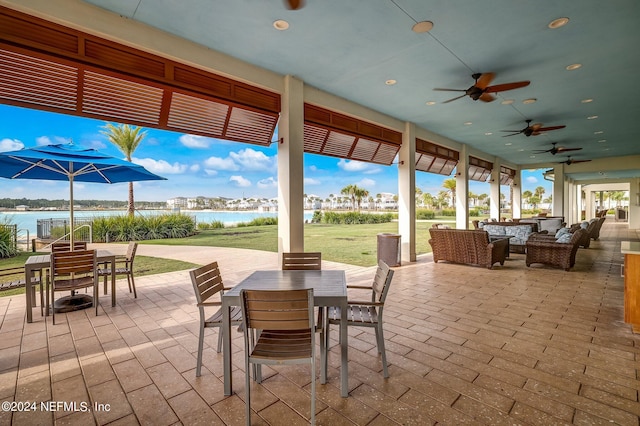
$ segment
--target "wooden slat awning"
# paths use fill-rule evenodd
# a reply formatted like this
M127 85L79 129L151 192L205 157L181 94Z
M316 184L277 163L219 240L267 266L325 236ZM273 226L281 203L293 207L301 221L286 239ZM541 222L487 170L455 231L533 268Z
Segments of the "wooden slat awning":
M493 167L493 163L471 156L469 156L469 168L468 179L482 182L486 182L492 171Z
M261 145L269 145L279 118L281 104L280 95L251 85L188 66L183 64L0 6L0 103L30 108L157 128Z
M503 185L511 185L516 174L516 170L504 166L500 166L500 184Z
M304 152L313 153L366 162L390 165L398 152L402 141L402 133L316 106L304 103Z
M459 161L459 153L451 149L417 138L416 141L416 170L450 176Z

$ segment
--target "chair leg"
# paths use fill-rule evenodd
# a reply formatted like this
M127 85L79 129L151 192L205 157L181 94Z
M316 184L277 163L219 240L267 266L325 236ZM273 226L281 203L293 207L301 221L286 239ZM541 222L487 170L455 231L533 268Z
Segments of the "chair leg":
M316 397L316 375L315 360L315 356L311 360L311 405L310 422L312 426L315 425L315 421L316 403L315 401ZM315 345L315 341L313 344Z
M196 373L196 377L200 377L201 373L202 356L203 350L204 329L204 325L202 321L202 316L201 318L200 331L199 336L198 349L197 362Z
M218 328L218 340L217 349L217 353L220 353L222 348L223 330L222 326L221 326L219 327Z
M103 289L104 295L107 295L107 280L108 274L104 274L103 276L104 280L103 286L104 284L104 291ZM106 266L105 267L106 269Z
M381 355L383 370L383 374L385 378L389 377L386 358L386 355L384 339L382 326L382 322L379 322L376 328L375 327L378 347L378 351Z
M51 306L52 322L54 326L55 324L55 308L54 303L55 305L55 289L53 283L51 285Z
M96 276L94 283L94 300L93 302L95 306L95 315L98 316L99 302L99 282L97 277Z
M133 288L134 298L137 298L137 296L135 284L133 273L129 273L131 274L128 274L128 279L130 276L130 291L131 293L131 288Z
M245 353L245 409L246 425L249 426L251 425L251 418L250 397L250 388L251 384L249 368L249 355Z

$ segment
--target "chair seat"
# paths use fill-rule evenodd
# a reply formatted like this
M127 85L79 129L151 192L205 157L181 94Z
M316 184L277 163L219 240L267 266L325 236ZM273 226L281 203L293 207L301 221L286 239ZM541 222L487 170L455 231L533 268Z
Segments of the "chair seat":
M312 337L312 332L308 329L302 330L262 330L258 338L250 357L255 358L274 360L288 360L311 357L312 353L311 347Z
M56 291L61 291L72 290L81 288L94 287L94 277L88 276L86 277L81 277L70 279L60 279L56 280L55 287Z
M378 323L378 314L375 306L350 305L347 310L347 319L348 323L357 324L368 324L373 325ZM330 307L328 315L328 320L331 321L339 322L341 318L341 309L338 307Z
M118 274L128 274L132 271L128 268L115 268L115 273ZM107 269L98 269L98 275L110 275L111 273L111 269L109 268L105 268Z
M221 324L223 317L223 313L221 309L215 312L215 313L205 320L205 327L208 327L214 324ZM242 312L241 307L237 306L233 306L230 311L230 319L231 323L242 323Z

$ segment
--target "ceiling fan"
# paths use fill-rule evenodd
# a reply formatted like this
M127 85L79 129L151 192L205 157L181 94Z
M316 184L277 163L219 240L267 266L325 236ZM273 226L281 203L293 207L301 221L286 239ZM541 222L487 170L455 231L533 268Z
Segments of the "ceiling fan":
M447 103L461 98L465 96L471 97L474 101L479 99L484 102L492 102L496 97L490 94L516 89L530 85L530 81L523 81L489 86L489 85L496 75L493 73L474 73L471 77L475 79L475 84L467 89L434 88L435 91L452 91L465 92L464 94L441 103Z
M565 164L569 165L579 163L593 161L591 160L574 160L569 156L567 160L559 162L557 163L560 164Z
M304 0L285 0L285 4L288 9L295 10L301 9L304 5Z
M513 135L523 134L528 137L534 135L532 136L536 136L544 132L554 130L561 129L566 127L565 125L542 127L542 123L538 123L531 125L531 119L526 119L527 126L523 129L519 130L500 130L503 132L512 132L511 134L502 136L504 137L515 136Z
M534 150L533 152L537 154L542 153L550 153L553 155L557 155L555 154L561 153L580 150L582 149L581 147L575 148L556 147L557 142L556 144L555 142L551 144L554 146L550 149L546 150Z

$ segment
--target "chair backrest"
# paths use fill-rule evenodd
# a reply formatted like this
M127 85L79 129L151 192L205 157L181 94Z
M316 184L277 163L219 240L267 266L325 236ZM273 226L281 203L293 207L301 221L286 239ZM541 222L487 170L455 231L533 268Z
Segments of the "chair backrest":
M282 270L321 270L321 252L309 252L307 253L283 253L282 258Z
M86 276L90 275L94 275L96 267L96 254L95 250L79 250L75 251L63 251L53 252L51 255L51 272L53 277L76 275L82 274Z
M372 298L372 302L384 303L393 277L394 273L384 261L379 260L377 269L374 278L372 286L373 291Z
M71 241L59 241L51 244L51 250L53 252L70 251L71 245ZM74 241L73 247L73 251L87 250L87 243L84 241Z
M310 330L314 328L314 308L313 289L297 290L249 290L243 289L240 293L242 304L242 314L247 328L263 330Z
M138 242L134 241L130 241L128 247L126 255L126 261L132 266L135 256L137 250Z
M217 262L213 262L190 271L190 275L198 304L202 303L218 293L223 292L224 286L221 274Z

